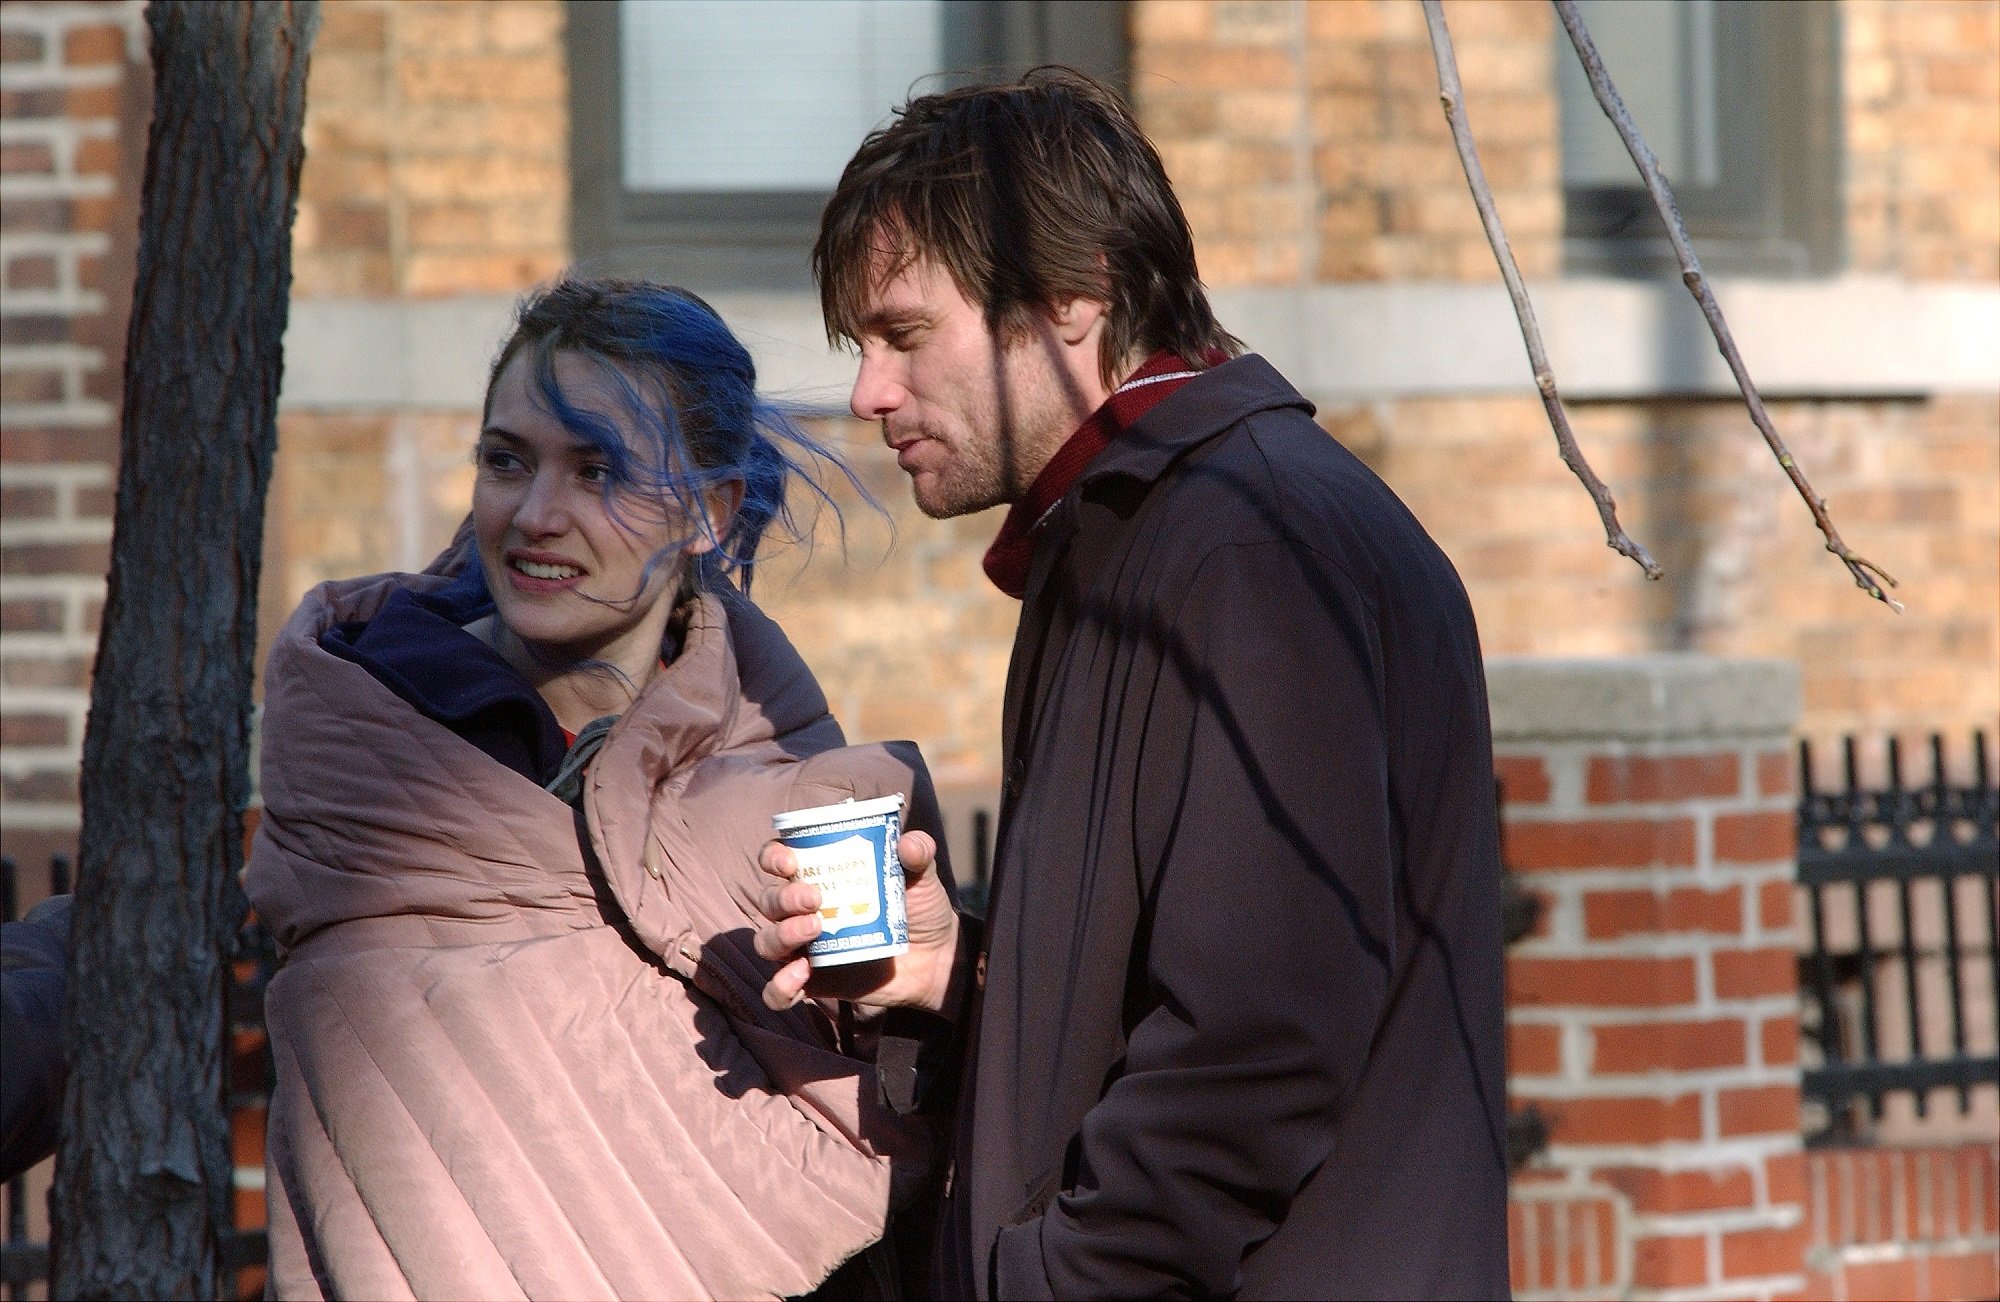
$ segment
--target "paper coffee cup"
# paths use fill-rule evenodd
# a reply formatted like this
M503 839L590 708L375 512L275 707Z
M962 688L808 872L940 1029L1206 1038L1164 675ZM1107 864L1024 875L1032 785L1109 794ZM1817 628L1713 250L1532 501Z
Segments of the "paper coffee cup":
M835 966L890 957L907 952L908 936L902 867L896 853L904 798L903 794L780 813L772 818L777 838L794 852L800 880L817 885L821 892L822 933L807 947L808 962L815 967Z

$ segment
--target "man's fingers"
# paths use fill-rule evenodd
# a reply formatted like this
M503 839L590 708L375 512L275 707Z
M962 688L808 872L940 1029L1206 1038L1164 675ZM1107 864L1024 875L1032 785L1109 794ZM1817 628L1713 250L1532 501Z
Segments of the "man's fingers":
M929 871L936 863L936 844L928 833L921 831L911 831L901 835L897 844L898 858L907 873L918 874Z
M822 927L819 911L820 893L817 887L807 883L792 882L765 892L761 905L772 925L758 928L755 935L755 946L760 956L775 961L790 958L821 933Z
M807 961L802 957L780 966L764 987L763 997L768 1006L779 1011L784 1011L797 1005L804 997L804 987L812 972Z
M773 876L788 879L796 877L797 863L793 851L782 843L774 840L766 843L759 855L759 864L763 871Z

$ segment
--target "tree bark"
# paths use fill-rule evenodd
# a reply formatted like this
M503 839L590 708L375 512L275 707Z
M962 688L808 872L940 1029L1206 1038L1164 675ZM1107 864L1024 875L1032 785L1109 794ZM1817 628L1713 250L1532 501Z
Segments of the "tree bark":
M308 56L318 21L317 0L152 0L147 9L155 85L128 339L112 564L82 761L82 830L65 1042L71 1065L53 1205L55 1294L62 1297L207 1298L216 1294L218 1238L229 1229L231 1164L224 1097L224 991L231 941L244 907L239 884L264 501L273 459Z

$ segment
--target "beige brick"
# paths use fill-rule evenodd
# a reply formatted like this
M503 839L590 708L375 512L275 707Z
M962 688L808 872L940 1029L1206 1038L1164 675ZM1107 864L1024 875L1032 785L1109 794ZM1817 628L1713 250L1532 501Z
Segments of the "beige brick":
M415 295L435 295L459 293L516 293L561 271L566 259L560 251L543 253L499 254L469 254L414 252L404 261L403 287Z
M314 63L329 53L380 55L387 49L387 6L367 0L328 0L320 7L321 25L314 44Z
M398 179L404 196L413 201L477 201L534 197L566 193L568 182L566 171L554 160L482 155L412 161L398 169Z
M308 73L307 101L309 114L315 112L321 104L333 102L367 105L379 105L386 101L389 83L387 62L379 56L350 54L339 51L315 51Z
M1290 0L1223 0L1212 11L1211 28L1214 40L1223 45L1285 46L1292 43L1301 26L1299 7Z
M419 51L426 55L466 55L479 53L484 47L484 35L489 13L508 6L468 3L463 0L400 0L391 10L395 40L399 51Z
M492 241L491 220L497 210L487 205L457 202L411 204L407 217L407 238L412 249L434 250L482 248Z
M562 46L565 21L565 8L554 0L511 0L507 3L485 6L485 48L504 53L543 53Z
M1355 0L1341 0L1335 3L1306 3L1306 34L1313 42L1351 42L1357 44L1378 40L1383 35L1382 9L1398 5L1396 0Z
M1297 136L1306 121L1306 100L1296 89L1282 88L1269 90L1239 91L1227 97L1227 109L1223 121L1225 130L1233 139L1257 141L1289 140Z
M424 56L398 60L395 70L397 89L412 105L435 102L484 103L561 104L568 89L561 64L552 57L494 55L451 57Z
M1215 4L1210 0L1147 0L1129 7L1132 42L1137 49L1165 43L1201 44L1210 38L1213 28Z

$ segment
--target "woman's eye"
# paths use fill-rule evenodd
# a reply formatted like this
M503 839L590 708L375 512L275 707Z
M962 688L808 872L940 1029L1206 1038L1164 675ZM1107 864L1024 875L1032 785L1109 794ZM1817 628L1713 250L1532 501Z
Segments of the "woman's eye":
M524 468L524 463L518 455L503 448L490 446L480 449L478 460L482 468L500 473L510 473Z
M613 473L609 465L602 463L585 463L579 468L578 475L584 482L596 485L608 483L613 478Z

